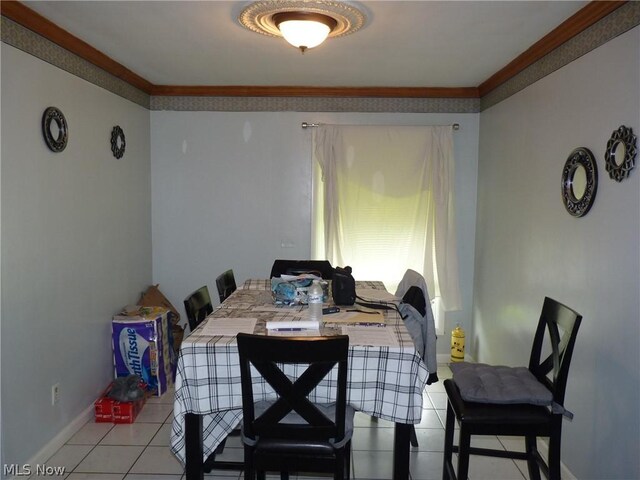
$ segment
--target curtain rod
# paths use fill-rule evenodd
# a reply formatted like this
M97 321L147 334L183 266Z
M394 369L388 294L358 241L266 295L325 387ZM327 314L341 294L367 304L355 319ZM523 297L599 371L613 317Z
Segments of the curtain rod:
M314 123L302 122L301 126L303 129L317 127L318 127L324 124L318 123ZM459 130L460 126L458 123L454 123L451 125L453 130Z

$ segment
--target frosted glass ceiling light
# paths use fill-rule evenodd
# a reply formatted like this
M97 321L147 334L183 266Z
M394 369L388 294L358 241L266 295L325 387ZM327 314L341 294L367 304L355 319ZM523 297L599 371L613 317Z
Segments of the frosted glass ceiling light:
M354 32L362 28L365 22L365 17L357 8L346 3L330 0L264 0L252 3L240 13L238 20L244 27L257 33L269 36L282 37L288 42L303 52L319 45L328 37L340 37Z
M327 38L330 33L337 25L337 21L331 17L322 14L299 12L286 12L273 15L273 20L287 42L304 52L307 48L313 48L321 44Z

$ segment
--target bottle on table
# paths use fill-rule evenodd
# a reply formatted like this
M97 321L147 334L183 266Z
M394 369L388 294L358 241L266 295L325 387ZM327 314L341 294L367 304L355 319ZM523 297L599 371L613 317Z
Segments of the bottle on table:
M322 313L323 303L323 289L318 280L314 280L312 284L307 293L309 316L309 320L322 321L323 311Z

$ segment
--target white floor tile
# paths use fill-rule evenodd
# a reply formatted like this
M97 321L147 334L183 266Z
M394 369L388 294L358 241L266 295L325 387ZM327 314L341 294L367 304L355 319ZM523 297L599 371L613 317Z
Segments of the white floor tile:
M126 480L180 480L184 477L180 474L176 475L170 474L171 475L149 474L130 474L123 478Z
M76 468L74 473L127 473L136 460L145 448L141 446L120 446L98 445L87 456Z
M421 428L443 428L443 424L441 422L436 410L429 409L423 410L422 415L421 422L414 427L418 429Z
M524 480L523 475L515 464L513 460L490 457L471 456L469 464L469 480Z
M164 423L173 411L173 405L154 403L146 403L144 406L135 421L137 423Z
M444 429L440 428L432 428L430 429L416 429L416 435L418 442L418 447L412 447L412 450L416 449L419 451L440 452L444 452Z
M118 424L113 427L104 438L100 441L100 445L140 445L144 446L148 445L160 428L162 424L152 423L136 423L130 424Z
M352 440L352 451L372 451L376 452L385 451L393 451L394 439L394 429L384 428L379 429L373 428L355 428Z
M136 461L129 473L142 473L165 474L182 474L184 469L182 465L167 447L155 446L148 446Z
M412 480L440 480L442 477L442 468L443 458L442 453L419 451L412 451L410 455L410 474Z
M170 444L171 424L163 424L156 433L152 440L151 439L150 445L157 446L169 446Z
M447 397L446 393L442 392L426 392L432 404L434 409L446 410L447 406Z
M124 480L124 474L112 474L90 473L71 473L65 480Z
M94 447L93 445L64 445L49 459L47 460L46 465L56 467L64 467L67 473L72 472L75 467L91 452Z
M393 475L393 452L357 451L353 451L352 455L354 466L354 480L373 479L390 479Z
M115 426L111 423L97 423L92 420L84 425L67 443L70 444L78 444L95 445Z

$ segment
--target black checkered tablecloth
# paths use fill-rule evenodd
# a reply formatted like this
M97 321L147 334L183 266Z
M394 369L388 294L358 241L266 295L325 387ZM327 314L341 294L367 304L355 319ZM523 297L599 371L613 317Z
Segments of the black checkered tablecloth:
M185 456L185 413L202 414L204 461L218 445L239 423L242 417L242 399L236 337L203 336L201 324L182 344L178 361L175 385L174 417L171 436L171 450L184 464ZM376 417L399 423L415 424L420 422L422 409L422 394L429 375L397 311L385 310L387 328L392 328L398 340L399 347L380 347L349 345L348 403L358 410ZM211 316L234 318L258 318L254 333L266 333L266 321L276 316L299 316L303 307L294 308L286 307L281 312L255 311L255 307L266 306L273 307L269 280L250 279L232 294ZM334 386L333 375L329 376L310 396L314 401L325 402ZM273 398L273 390L257 376L254 382L254 395L267 399ZM325 323L321 330L322 335L339 334L338 324ZM357 282L357 288L371 288L384 289L382 282ZM296 379L299 372L293 368L287 373Z

